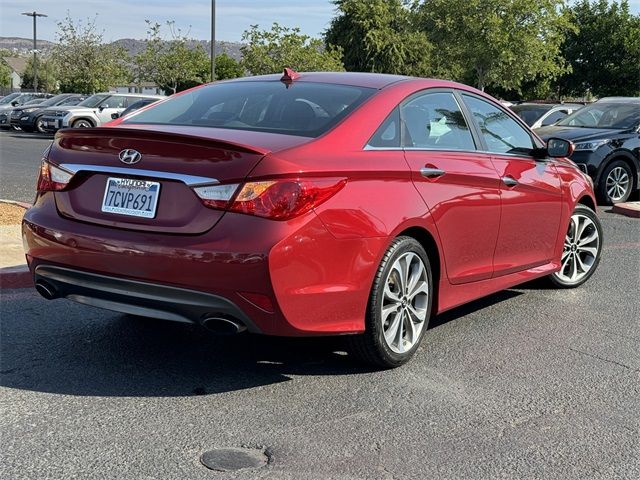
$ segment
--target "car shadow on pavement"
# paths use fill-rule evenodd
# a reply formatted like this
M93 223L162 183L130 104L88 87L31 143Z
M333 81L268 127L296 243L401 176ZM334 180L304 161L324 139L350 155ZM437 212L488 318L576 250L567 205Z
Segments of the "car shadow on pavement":
M36 307L25 307L25 314L3 314L0 335L0 385L10 388L76 396L118 396L141 397L208 395L270 385L292 380L292 376L354 375L374 372L375 368L359 364L346 354L345 337L283 338L243 334L235 336L216 336L201 327L165 321L115 314L73 304L68 315L57 309L64 304L29 298L38 303ZM505 291L454 309L432 319L430 329L459 318L491 305L518 296L519 292Z

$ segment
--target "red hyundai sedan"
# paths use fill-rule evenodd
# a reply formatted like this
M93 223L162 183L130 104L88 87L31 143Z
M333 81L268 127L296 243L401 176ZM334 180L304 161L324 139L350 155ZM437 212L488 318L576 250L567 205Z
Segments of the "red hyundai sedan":
M591 180L566 158L573 146L565 140L550 139L546 145L516 116L481 91L453 82L377 74L351 73L298 73L286 70L285 75L253 77L205 85L174 96L102 128L61 130L44 154L34 206L24 215L23 230L28 261L38 291L47 299L62 298L129 314L200 324L220 333L250 332L286 336L349 334L354 354L381 367L399 366L415 354L432 316L469 301L544 275L557 287L575 287L586 281L597 268L602 247L602 230L596 214Z

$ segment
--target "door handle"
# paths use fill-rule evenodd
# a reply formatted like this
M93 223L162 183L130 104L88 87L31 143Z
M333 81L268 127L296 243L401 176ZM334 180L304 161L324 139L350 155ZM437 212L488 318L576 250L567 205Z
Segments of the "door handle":
M517 180L510 176L505 176L501 178L501 179L504 184L509 187L515 187L519 183Z
M447 173L443 170L435 168L431 168L425 167L420 169L420 173L423 177L430 178L436 178L441 176Z

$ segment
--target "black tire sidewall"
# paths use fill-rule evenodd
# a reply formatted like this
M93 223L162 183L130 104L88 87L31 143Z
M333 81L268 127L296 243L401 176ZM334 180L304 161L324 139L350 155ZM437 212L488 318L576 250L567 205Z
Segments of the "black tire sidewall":
M410 237L398 237L388 249L378 270L374 284L371 291L367 314L367 330L381 358L387 366L398 366L407 362L419 347L426 331L431 314L434 290L431 266L425 250L418 241ZM398 257L409 252L414 253L420 257L424 264L429 284L429 298L427 308L428 314L418 340L410 350L401 354L392 351L385 341L379 306L383 300L385 283L393 264Z
M615 203L621 203L627 201L633 190L634 181L633 183L634 176L628 164L622 160L614 160L607 165L602 174L598 187L598 195L601 201L608 205L612 205ZM625 169L630 178L630 183L629 188L625 196L621 199L614 202L609 196L607 192L606 183L608 177L612 170L618 167L621 167Z
M604 242L602 225L595 212L589 208L583 205L578 205L573 212L572 215L579 213L589 217L593 222L598 232L599 238L599 249L594 263L589 271L578 283L568 283L563 281L556 276L556 274L551 274L549 278L555 286L562 288L575 288L585 283L596 271L600 261Z

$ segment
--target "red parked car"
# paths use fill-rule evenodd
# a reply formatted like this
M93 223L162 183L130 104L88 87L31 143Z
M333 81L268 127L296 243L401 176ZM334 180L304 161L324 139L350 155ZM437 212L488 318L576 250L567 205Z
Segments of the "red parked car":
M436 314L497 291L546 275L558 287L578 287L594 273L600 258L602 235L590 179L566 158L573 151L571 142L551 138L546 145L514 114L480 91L454 82L365 73L298 73L287 70L286 74L238 79L201 86L171 97L102 128L61 130L44 154L35 204L25 215L23 226L27 257L38 291L48 299L60 297L129 314L200 324L220 332L249 332L287 336L350 334L354 354L385 368L405 363L417 349L430 319Z

